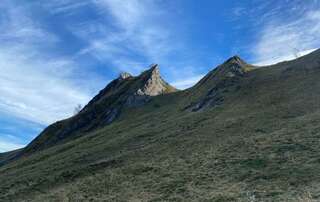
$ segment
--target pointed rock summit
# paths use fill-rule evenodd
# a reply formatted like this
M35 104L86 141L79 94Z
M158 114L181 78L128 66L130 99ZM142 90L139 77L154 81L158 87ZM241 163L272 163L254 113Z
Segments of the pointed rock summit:
M127 100L126 105L132 107L139 106L143 105L151 99L151 97L159 95L174 92L178 90L176 89L170 85L161 78L159 67L157 64L152 64L149 69L143 72L140 76L136 77L138 86L135 92L129 96Z
M224 102L224 94L229 91L230 92L237 88L238 82L244 75L255 67L248 64L238 56L233 56L220 65L210 72L201 80L195 85L196 92L205 92L204 96L195 102L185 108L192 111L199 111L204 109L208 107L212 107L220 105Z
M201 80L199 82L196 86L197 87L201 86L205 84L214 85L222 80L224 80L228 78L239 77L243 76L248 72L255 68L254 67L254 66L247 63L238 56L233 56L217 67L211 71Z
M124 80L128 78L132 77L132 75L126 72L122 72L121 74L120 72L119 78L120 80Z
M142 73L141 78L142 76L143 81L143 85L142 87L138 89L138 95L143 95L154 96L158 95L173 92L178 90L171 86L161 78L159 67L157 64L152 64L150 67L150 69Z
M228 59L225 63L225 64L227 63L231 64L229 63L233 64L237 64L241 66L247 65L248 64L237 55L234 56Z
M44 149L56 144L66 141L77 135L77 131L90 131L99 127L102 127L115 121L122 113L124 109L143 106L150 101L153 96L164 94L177 91L177 90L162 79L160 73L158 65L155 64L150 66L150 68L138 76L133 76L128 73L124 72L119 75L119 77L111 82L92 99L84 108L80 113L66 120L60 121L52 125L47 128L18 155L27 155L36 151Z
M226 76L231 77L236 76L240 76L251 70L252 70L253 66L248 64L238 56L237 55L230 58L224 63L220 66L221 69L225 71Z

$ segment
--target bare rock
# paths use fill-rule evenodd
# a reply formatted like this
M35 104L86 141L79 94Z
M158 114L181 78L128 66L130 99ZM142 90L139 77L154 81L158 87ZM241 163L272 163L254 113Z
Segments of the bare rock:
M151 68L145 73L146 75L146 79L142 88L138 89L137 94L138 95L156 96L164 93L171 90L171 89L175 89L166 82L162 79L160 74L159 67L157 64L154 64L150 66Z
M126 72L122 72L121 74L120 72L119 78L120 80L124 80L133 76L131 74Z

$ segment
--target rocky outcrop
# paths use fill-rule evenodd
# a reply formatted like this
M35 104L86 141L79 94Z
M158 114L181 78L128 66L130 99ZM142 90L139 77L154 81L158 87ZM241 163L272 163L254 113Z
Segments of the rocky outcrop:
M157 64L152 64L150 68L138 76L134 77L128 73L125 72L121 73L119 77L113 81L92 100L85 108L90 108L98 104L103 106L101 111L102 115L102 124L109 124L113 122L120 114L123 108L130 107L138 107L143 105L149 101L151 97L159 95L176 91L176 89L170 85L161 78L159 67Z
M122 74L121 72L118 79L123 80L127 79L128 78L132 77L132 75L131 74L126 72L122 72Z
M170 90L169 88L173 89L173 87L172 87L161 78L159 68L157 64L153 64L155 65L151 65L150 71L146 72L146 78L147 78L142 88L138 89L137 94L137 95L141 95L154 96L166 93L169 89Z
M233 56L223 64L224 68L224 73L225 71L226 77L228 77L243 76L249 69L249 65L245 62L239 57L237 56Z
M158 64L154 64L150 66L150 69L144 72L140 75L141 83L139 87L135 92L130 95L126 101L126 105L130 107L135 107L143 105L151 99L151 97L159 95L177 91L177 90L162 79L160 73Z
M251 65L248 64L238 56L233 56L222 64L217 67L213 70L211 71L202 79L195 85L195 88L199 88L204 85L205 87L212 86L216 85L219 82L226 79L234 77L239 77L243 76L248 72L254 69L255 67Z
M255 66L249 65L238 56L233 56L225 62L217 67L217 68L208 73L195 87L199 91L207 91L203 97L199 100L191 104L186 107L187 110L195 112L196 111L200 111L208 107L213 107L221 105L224 101L224 94L230 90L234 90L238 88L237 84L239 79L244 76L248 72L254 68Z
M105 125L110 124L117 119L125 108L139 107L145 104L154 96L177 91L176 89L163 80L161 77L158 65L151 65L150 69L135 77L125 72L121 73L118 78L111 82L102 90L75 116L63 121L60 121L50 126L46 129L32 142L21 152L25 154L31 153L35 151L44 149L56 144L63 142L76 137L79 131L89 131Z

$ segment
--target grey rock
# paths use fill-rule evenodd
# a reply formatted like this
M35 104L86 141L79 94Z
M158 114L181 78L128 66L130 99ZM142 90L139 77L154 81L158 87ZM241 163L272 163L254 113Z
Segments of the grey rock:
M120 80L124 80L128 78L132 77L132 75L126 72L122 72L121 74L120 72L119 78Z
M161 78L159 68L157 64L154 64L149 67L151 67L148 73L149 74L147 79L145 82L145 83L142 88L138 89L139 90L135 93L138 95L142 95L155 96L165 93L169 85Z

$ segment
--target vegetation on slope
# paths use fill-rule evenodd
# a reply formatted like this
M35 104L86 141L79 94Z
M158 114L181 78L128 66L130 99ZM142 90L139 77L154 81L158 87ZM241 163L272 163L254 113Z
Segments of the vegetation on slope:
M214 76L190 89L154 97L142 107L125 108L117 120L111 124L87 132L79 131L76 139L43 150L0 167L0 200L7 201L158 201L288 201L319 200L320 175L318 171L320 164L319 130L320 120L320 53L317 51L297 60L247 71L242 75L223 78ZM203 110L189 111L188 106L203 100L214 87L223 81L229 85L222 85L218 95L224 98L219 105L208 105ZM226 70L230 63L225 63L218 71Z

